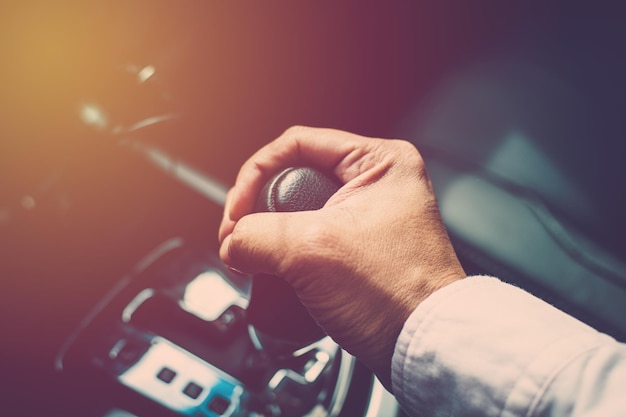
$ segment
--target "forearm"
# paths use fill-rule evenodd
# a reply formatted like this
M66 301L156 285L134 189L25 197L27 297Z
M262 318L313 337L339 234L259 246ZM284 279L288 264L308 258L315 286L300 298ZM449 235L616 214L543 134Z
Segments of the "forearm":
M396 346L392 372L394 392L405 408L415 415L478 416L516 416L569 415L573 407L594 407L594 400L599 394L608 396L604 403L615 414L626 408L626 400L617 408L614 387L626 387L626 353L622 345L523 291L492 278L472 277L452 284L434 293L419 306L406 323ZM597 393L598 386L606 387ZM584 378L576 381L576 375Z

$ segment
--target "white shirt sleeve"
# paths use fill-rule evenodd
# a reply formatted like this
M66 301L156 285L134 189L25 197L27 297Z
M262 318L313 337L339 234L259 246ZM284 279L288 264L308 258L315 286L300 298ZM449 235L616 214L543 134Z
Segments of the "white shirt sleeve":
M397 342L392 363L393 392L408 413L413 416L437 417L442 416L526 417L545 416L626 416L626 346L599 332L522 290L491 277L470 277L440 289L424 300L408 319Z

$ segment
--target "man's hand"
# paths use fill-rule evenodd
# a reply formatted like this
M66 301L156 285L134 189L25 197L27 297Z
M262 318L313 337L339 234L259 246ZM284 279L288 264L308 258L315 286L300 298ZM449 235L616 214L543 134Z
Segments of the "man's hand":
M442 223L430 181L420 154L410 143L396 140L372 139L337 130L294 127L256 153L242 166L234 186L229 193L219 234L221 243L220 256L228 266L250 273L267 273L282 277L293 286L304 304L323 329L339 344L371 368L386 385L390 386L390 369L395 343L405 321L421 301L434 291L465 276ZM261 188L274 174L290 166L309 166L334 175L343 185L321 210L289 213L251 213Z

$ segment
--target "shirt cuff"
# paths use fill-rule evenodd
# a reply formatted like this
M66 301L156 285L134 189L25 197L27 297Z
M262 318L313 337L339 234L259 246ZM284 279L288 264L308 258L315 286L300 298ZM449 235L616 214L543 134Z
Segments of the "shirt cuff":
M522 290L491 277L479 276L464 279L438 290L421 303L408 319L397 341L392 363L392 385L394 394L405 409L411 414L437 416L523 416L529 412L556 373L574 357L598 345L604 338L592 328Z

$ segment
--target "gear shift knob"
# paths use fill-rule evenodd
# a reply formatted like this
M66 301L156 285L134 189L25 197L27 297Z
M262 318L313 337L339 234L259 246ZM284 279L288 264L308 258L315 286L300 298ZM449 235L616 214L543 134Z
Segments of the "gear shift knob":
M262 274L253 275L250 302L247 312L249 319L261 341L264 336L284 342L284 346L293 351L309 344L325 336L323 331L315 322L300 301L292 287L279 277ZM313 168L288 168L277 175L267 183L258 198L255 211L260 212L286 212L316 210L322 208L326 202L341 186L334 180Z

